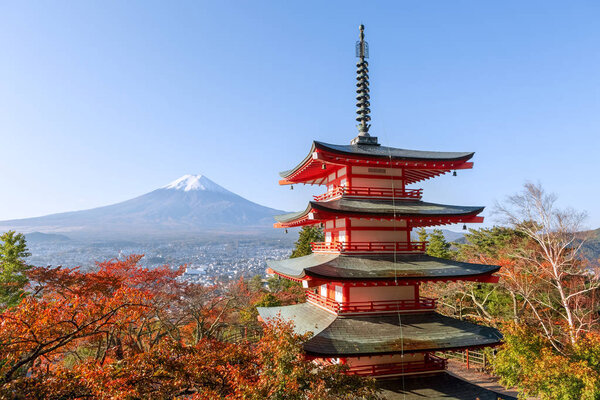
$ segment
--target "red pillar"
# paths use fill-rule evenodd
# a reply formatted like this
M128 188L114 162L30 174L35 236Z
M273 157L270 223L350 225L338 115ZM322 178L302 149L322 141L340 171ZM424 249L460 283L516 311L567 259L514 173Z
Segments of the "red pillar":
M467 348L466 353L466 364L468 370L470 368L469 357L469 351Z
M342 301L345 302L349 302L349 291L350 287L348 284L344 283L343 284L343 296Z

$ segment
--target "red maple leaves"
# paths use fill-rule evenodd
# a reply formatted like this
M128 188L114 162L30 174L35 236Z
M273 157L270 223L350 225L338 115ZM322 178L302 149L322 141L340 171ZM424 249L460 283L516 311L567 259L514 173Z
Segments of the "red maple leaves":
M141 256L131 256L124 259L99 263L94 272L82 272L78 269L58 268L34 268L29 273L31 285L29 293L19 305L0 313L0 395L9 398L71 399L82 398L105 399L170 399L174 398L215 399L313 398L317 399L352 398L356 395L372 396L372 387L363 380L341 374L338 367L317 368L302 356L300 343L304 338L294 334L290 326L283 324L266 327L263 338L256 342L226 343L217 339L239 324L239 316L252 307L252 302L263 294L251 292L243 281L225 285L206 287L179 281L182 270L165 267L149 270L140 266Z

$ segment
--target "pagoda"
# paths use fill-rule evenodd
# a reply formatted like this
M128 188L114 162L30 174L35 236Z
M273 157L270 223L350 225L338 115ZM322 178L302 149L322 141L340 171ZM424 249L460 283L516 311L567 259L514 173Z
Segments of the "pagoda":
M295 168L281 173L280 185L306 184L327 186L326 193L314 197L303 211L277 216L275 227L284 228L317 225L324 229L324 242L312 243L313 254L293 259L268 261L268 272L301 283L306 292L307 302L290 306L257 308L261 319L266 322L275 318L292 320L298 333L312 332L313 336L302 345L307 355L319 363L348 364L348 373L379 378L440 372L446 370L446 360L435 353L497 345L502 337L497 330L448 317L435 312L436 300L420 296L420 285L425 282L447 282L454 281L497 282L498 266L467 263L433 257L426 254L427 243L412 241L411 236L412 229L450 224L480 223L483 207L446 205L422 201L422 189L407 186L444 174L472 168L473 152L446 152L410 150L381 146L377 138L369 134L370 110L368 63L368 46L364 39L364 26L360 25L360 40L356 43L357 63L357 107L358 135L347 145L336 145L315 141L306 157Z

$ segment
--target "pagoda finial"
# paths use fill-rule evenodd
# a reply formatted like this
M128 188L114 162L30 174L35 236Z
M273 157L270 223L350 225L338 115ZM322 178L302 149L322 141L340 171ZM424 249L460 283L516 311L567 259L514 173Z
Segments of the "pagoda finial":
M357 126L359 132L358 136L351 141L351 144L363 144L378 145L376 137L372 137L368 132L370 127L368 123L371 119L369 105L370 107L368 63L365 59L369 57L369 49L368 44L364 39L364 25L361 24L359 28L359 41L356 42L356 55L359 59L357 66L357 84L356 97L357 115L356 119L359 123Z

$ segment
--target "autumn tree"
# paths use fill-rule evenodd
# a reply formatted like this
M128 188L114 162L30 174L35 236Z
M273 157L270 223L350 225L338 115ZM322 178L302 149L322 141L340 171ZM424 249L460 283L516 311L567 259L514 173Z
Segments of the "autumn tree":
M3 361L0 365L0 382L7 383L38 368L53 368L68 355L80 358L83 351L89 357L101 363L110 358L122 359L127 351L140 352L157 342L165 334L158 323L153 302L158 293L169 293L169 287L183 270L173 271L166 267L147 270L138 265L141 256L131 256L123 260L112 260L97 264L97 271L85 273L77 269L57 268L33 268L27 273L34 284L29 291L30 295L24 298L18 306L4 311L0 316L0 357Z
M582 256L581 250L585 241L582 224L586 214L570 209L560 209L556 207L556 196L545 192L541 185L526 183L522 192L509 197L504 203L497 206L498 213L508 225L531 241L532 245L515 248L511 257L519 261L517 274L530 280L523 282L513 281L516 286L523 285L519 292L546 337L559 352L567 340L573 346L581 335L589 331L597 322L595 298L600 285L599 276Z
M258 324L258 313L256 307L267 307L296 304L305 301L306 298L304 290L299 283L280 277L276 275L268 278L266 282L258 275L247 281L247 291L245 295L246 302L243 309L240 313L240 322L253 328L259 326L263 326Z
M375 398L372 381L345 375L342 366L317 366L302 354L301 343L309 337L295 335L290 325L281 323L264 327L265 335L235 337L230 335L243 321L240 316L257 302L267 305L284 303L286 290L270 292L263 288L250 288L244 280L208 287L178 280L184 268L172 269L166 266L149 270L141 265L141 256L130 257L98 263L94 271L83 272L76 268L33 268L27 272L31 282L20 304L0 312L0 398L21 399L131 398L140 399L334 399ZM244 331L253 325L246 323Z
M465 235L465 243L458 245L457 259L461 261L500 266L500 271L496 273L500 278L499 284L471 284L469 297L487 319L511 319L518 321L526 306L520 295L521 291L528 286L527 282L533 277L520 274L522 261L513 255L517 249L524 248L530 245L530 240L520 232L508 227L495 226L490 228L472 229Z
M440 311L447 315L462 319L466 318L484 320L489 324L494 325L495 319L505 313L507 300L503 293L497 289L497 285L477 283L466 281L459 281L455 282L435 283L427 283L423 285L423 292L428 296L437 298ZM451 244L446 241L442 231L438 229L427 235L423 228L419 233L420 237L424 234L426 239L430 239L427 254L441 258L488 264L480 258L478 237L482 234L482 230L478 231L472 230L465 235L467 245L458 245L459 251L450 250ZM472 249L469 253L468 249Z
M263 277L260 275L254 275L247 283L248 286L251 291L256 292L261 292L264 288L265 284L264 286Z
M14 231L9 231L0 235L0 310L4 308L16 305L20 300L23 294L23 289L28 282L28 279L25 273L30 267L26 263L24 259L31 255L28 251L24 235L20 233L18 234Z
M105 359L103 363L90 357L71 366L56 362L52 368L33 368L28 376L23 375L4 384L0 389L0 394L12 399L74 399L79 398L102 399L154 399L158 400L177 399L248 399L252 400L273 399L291 400L318 399L326 400L341 399L361 399L368 400L377 398L373 380L344 374L345 366L334 365L318 366L302 355L301 344L310 336L294 334L291 325L279 322L265 326L265 335L257 342L235 344L204 338L196 343L188 344L165 336L156 345L141 352L126 352L122 359Z
M318 366L303 355L302 344L310 338L311 334L300 335L294 334L292 324L281 321L273 321L267 325L263 339L259 342L255 349L259 364L262 370L251 398L260 399L320 399L324 400L345 399L378 399L374 385L374 380L361 378L343 373L348 366L336 365L324 365Z
M500 377L503 384L509 387L518 387L522 394L526 396L537 396L543 400L595 400L600 398L600 335L596 332L582 333L574 345L567 344L568 350L564 354L558 353L550 341L536 330L526 325L511 323L504 326L503 331L504 343L493 360L493 370Z

